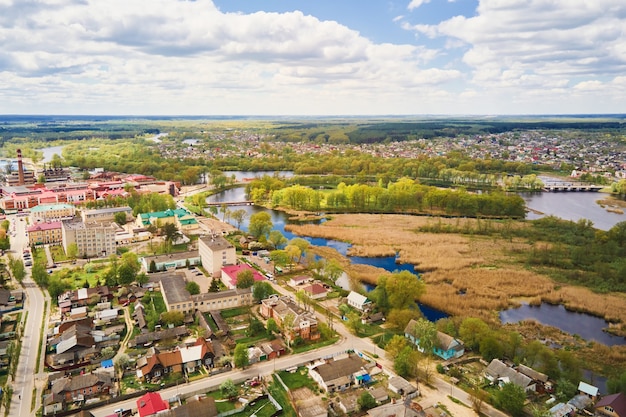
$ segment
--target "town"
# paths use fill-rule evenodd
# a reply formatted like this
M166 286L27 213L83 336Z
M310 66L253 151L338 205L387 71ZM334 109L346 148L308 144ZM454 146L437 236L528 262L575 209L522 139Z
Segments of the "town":
M624 394L600 396L599 388L582 380L564 397L555 380L529 366L513 362L503 354L488 359L455 334L446 334L424 320L409 319L399 332L390 333L385 310L365 293L336 286L338 266L332 262L316 262L305 239L287 240L259 218L250 217L250 223L257 222L261 233L245 233L223 219L228 215L236 219L236 207L229 209L222 204L199 215L186 207L195 195L209 190L207 183L187 186L146 175L93 170L87 179L75 180L69 167L27 169L18 149L15 170L6 175L0 205L4 212L5 254L4 284L0 297L2 308L2 366L7 377L1 404L9 415L177 416L276 415L320 416L361 415L368 416L503 415L499 408L516 415L530 396L554 417L619 407L626 403ZM614 144L600 140L584 147L529 132L521 134L503 134L427 143L421 140L382 144L357 145L359 152L385 158L445 155L461 148L475 158L508 158L512 161L549 165L571 164L579 172L590 172L615 181L623 177L624 165ZM310 145L268 141L273 153L285 147L301 153L347 152L353 144ZM173 159L207 156L200 143L183 148L157 145L163 156ZM480 387L487 389L495 399L512 388L523 394L521 405L489 402ZM249 142L251 158L264 156L255 143L260 137L241 133L237 140ZM394 336L395 343L380 345L386 336ZM397 360L412 351L406 362Z

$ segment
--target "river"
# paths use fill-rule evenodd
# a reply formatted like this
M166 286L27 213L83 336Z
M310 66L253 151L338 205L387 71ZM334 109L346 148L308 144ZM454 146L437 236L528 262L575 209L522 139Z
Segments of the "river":
M596 228L603 230L608 230L616 224L626 220L626 214L622 214L610 212L600 206L596 201L602 199L611 198L608 194L596 192L542 192L538 193L526 193L520 194L526 202L526 206L534 211L528 212L527 219L532 220L540 218L550 214L561 218L567 220L577 221L581 219L586 219L591 220Z
M525 304L518 308L506 310L500 313L500 318L503 323L515 323L529 319L533 319L545 325L556 327L571 334L575 334L586 340L592 340L609 346L626 344L626 338L613 335L602 330L610 326L605 320L588 314L569 311L565 309L563 305L554 305L543 303L539 306L532 306Z
M526 306L501 312L501 319L503 323L520 321L526 319L535 319L543 323L557 327L564 331L577 334L587 340L595 340L606 345L625 344L626 339L614 336L601 330L609 325L603 320L587 314L569 312L562 307L545 305L540 308ZM587 212L596 226L605 230L622 220L623 216L607 212L594 202L607 196L597 193L573 192L569 193L539 193L523 195L529 207L542 212L573 220L584 218ZM285 226L288 222L288 215L282 212L255 206L241 206L248 214L240 229L247 231L250 215L263 211L270 214L274 228L280 231L288 240L297 236L285 230ZM394 257L371 258L359 257L348 257L353 263L377 266L391 272L395 270L407 270L415 273L413 264L396 264ZM207 198L208 202L239 201L246 200L244 187L238 187ZM332 247L346 257L350 244L330 239L303 237L314 245ZM428 319L434 321L447 315L440 311L424 306L419 306ZM261 172L246 172L232 171L227 175L235 175L238 180L268 174ZM337 283L349 290L349 280L344 276ZM531 218L538 218L537 214L532 214ZM371 286L366 286L366 290L372 290Z

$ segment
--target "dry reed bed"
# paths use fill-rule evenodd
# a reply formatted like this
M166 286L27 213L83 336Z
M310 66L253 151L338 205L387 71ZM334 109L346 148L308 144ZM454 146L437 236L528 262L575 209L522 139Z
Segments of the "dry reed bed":
M419 227L436 224L465 225L476 225L476 219L441 219L404 215L335 214L331 220L319 225L293 225L288 228L298 234L346 241L353 244L349 254L360 256L392 256L398 252L401 262L416 264L419 270L429 271L423 275L427 285L427 292L421 300L426 304L460 317L475 316L494 322L498 321L497 311L507 308L518 306L520 297L536 305L542 301L564 305L569 309L587 312L617 323L613 328L617 333L626 334L626 295L598 295L585 288L565 285L557 287L550 278L524 269L523 265L510 264L510 252L522 252L528 250L528 245L522 242L478 236L469 237L453 234L439 234L418 232ZM354 265L331 248L315 248L316 253L339 260L351 278L374 284L386 271L366 265ZM526 227L517 223L509 223L506 227ZM490 223L490 227L505 227L502 223ZM466 295L459 294L462 289Z

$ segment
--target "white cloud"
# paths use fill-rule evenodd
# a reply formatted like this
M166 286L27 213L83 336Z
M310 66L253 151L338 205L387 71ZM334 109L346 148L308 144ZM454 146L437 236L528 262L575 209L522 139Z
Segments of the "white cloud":
M451 113L502 112L625 112L626 34L626 3L622 0L481 0L473 17L457 16L435 24L410 21L420 16L399 16L392 21L419 35L413 44L377 43L338 21L324 20L296 11L284 13L259 12L250 14L221 12L210 0L185 1L173 0L0 0L0 113L265 114ZM406 8L413 11L430 0L412 0Z
M407 7L407 9L411 11L418 8L422 5L430 2L430 0L411 0L411 1Z

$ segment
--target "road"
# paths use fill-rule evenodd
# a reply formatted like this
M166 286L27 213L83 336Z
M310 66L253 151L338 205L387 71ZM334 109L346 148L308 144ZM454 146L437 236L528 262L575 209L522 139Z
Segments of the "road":
M24 290L26 294L26 300L23 313L27 314L18 366L13 384L13 395L8 415L12 417L29 416L35 416L35 411L41 403L41 392L39 388L35 396L35 407L31 410L33 402L33 391L35 387L35 375L40 371L40 366L37 362L38 347L42 345L41 334L42 323L44 316L44 305L47 298L31 279L30 267L26 267L26 276L23 282ZM11 237L11 254L17 258L22 258L23 248L29 248L26 233L27 221L13 215L8 217L11 223L10 230L15 226L15 235Z

